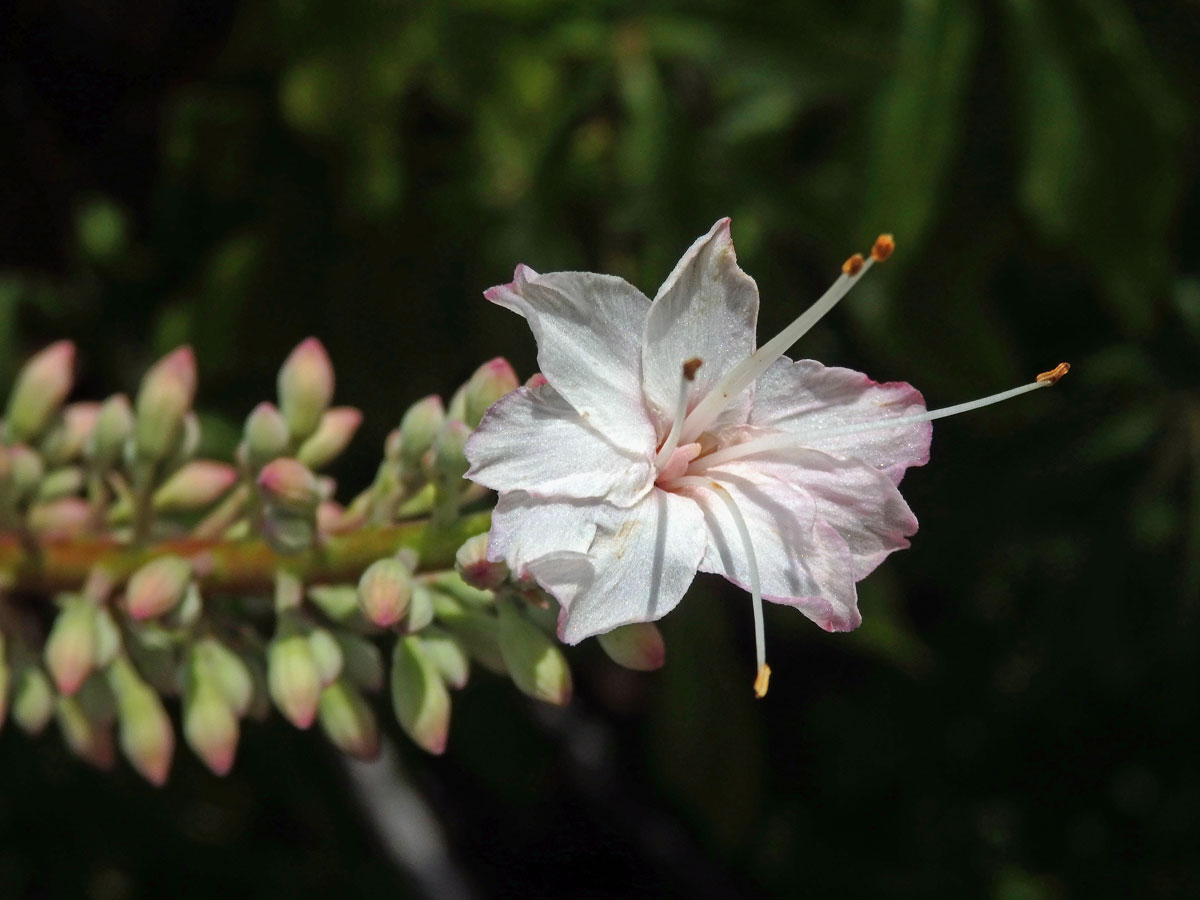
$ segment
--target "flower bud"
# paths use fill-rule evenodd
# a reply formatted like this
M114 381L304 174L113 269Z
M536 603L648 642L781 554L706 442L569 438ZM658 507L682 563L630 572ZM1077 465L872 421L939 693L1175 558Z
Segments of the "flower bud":
M160 788L167 780L174 751L174 735L170 720L157 693L146 684L127 659L118 657L109 670L109 682L116 699L121 749L128 760L147 781Z
M435 395L430 395L415 403L406 411L399 426L400 442L399 459L406 470L414 470L418 468L422 458L432 445L446 418L442 399Z
M73 466L68 466L51 471L45 474L37 486L36 497L39 501L49 501L73 495L79 492L84 485L85 477L81 468Z
M233 709L218 685L209 678L196 674L185 692L183 707L183 734L188 745L214 774L222 776L228 773L234 761L239 737L239 724Z
M572 690L571 674L565 659L559 649L541 630L526 619L512 602L498 603L499 618L498 639L505 664L515 684L521 691L534 698L558 705L564 705L569 701Z
M290 555L304 552L312 548L317 536L315 520L313 515L296 513L268 506L264 512L263 525L263 537L272 550L279 555Z
M185 346L177 349L156 363L143 377L136 400L136 418L134 426L135 448L140 458L156 461L165 459L175 451L183 430L185 414L189 411L194 397L197 379L194 354L190 347Z
M110 723L102 723L89 716L75 697L64 696L56 699L55 713L63 738L71 752L84 761L101 770L111 769L115 762L115 749Z
M273 460L261 469L256 483L263 500L276 509L290 513L312 516L322 498L319 482L314 474L303 464L293 458L281 457Z
M45 663L59 692L66 695L73 694L95 667L97 644L96 606L79 597L71 597L66 601L54 622L44 648Z
M252 673L242 658L214 638L204 638L194 644L191 653L191 663L196 677L210 683L219 689L224 700L239 718L249 712L254 696L254 682Z
M40 502L30 507L26 520L29 530L40 537L62 540L80 536L88 529L92 516L92 511L87 501L79 497L64 497L50 502Z
M50 465L56 467L64 465L80 455L86 441L94 428L101 406L93 402L80 402L68 405L42 441L41 446L42 452Z
M340 645L334 636L327 628L315 628L307 635L311 650L320 678L321 687L324 688L333 683L342 673L344 662Z
M200 422L198 417L194 411L190 410L184 414L178 439L172 447L167 466L167 471L172 471L184 465L194 457L199 447L202 435Z
M339 680L325 688L320 697L318 713L321 726L331 741L344 752L358 759L373 759L378 755L380 747L378 727L374 714L361 695L344 681Z
M614 662L625 668L637 671L652 671L662 667L665 659L665 645L660 631L654 623L646 622L625 625L598 636L598 641L605 652Z
M276 637L268 647L268 686L271 697L283 715L299 729L308 729L315 718L321 688L320 673L307 637L301 634L294 634L284 637Z
M372 642L358 635L341 630L336 636L342 651L344 662L344 675L347 680L368 691L377 691L382 687L384 676L383 660L379 648Z
M9 443L32 441L48 426L73 386L75 347L70 341L59 341L35 354L20 371L10 396L5 418L5 434Z
M419 637L420 646L423 654L432 664L449 687L460 689L466 685L469 677L469 662L465 649L453 636L443 630L431 627L423 630Z
M357 588L347 585L311 585L306 592L308 599L328 618L335 622L344 623L354 618L359 609Z
M317 427L322 414L328 406L334 393L334 370L327 353L320 341L310 337L299 344L286 359L280 370L277 383L280 408L292 435L299 439L307 438Z
M143 565L130 577L126 591L126 607L131 618L138 620L159 616L175 608L181 601L192 575L191 563L177 556L161 556Z
M473 374L465 386L464 397L464 423L472 429L478 425L485 411L504 395L516 389L520 383L511 365L503 357L497 357L480 366Z
M390 682L394 712L401 726L414 742L430 753L440 754L444 751L450 720L450 698L443 680L434 666L421 651L419 640L411 635L398 639L394 647Z
M534 372L527 380L524 385L526 387L532 389L546 385L548 382L544 375L540 372Z
M228 464L207 460L197 460L186 463L169 477L153 496L154 510L163 513L184 513L207 507L221 497L237 480L237 471Z
M11 710L13 720L28 735L35 736L41 733L54 713L55 701L53 690L49 679L40 667L32 663L18 668L13 675Z
M508 578L509 572L504 562L491 562L487 557L488 533L483 533L469 538L456 553L455 567L465 581L473 587L483 590L493 590L501 585Z
M45 473L44 465L39 455L26 445L18 444L7 448L9 476L13 498L19 500L29 496L36 492Z
M95 470L104 471L111 467L120 457L126 440L132 433L134 425L134 418L131 405L126 395L118 394L108 398L100 406L94 426L84 445L84 455Z
M408 611L413 591L412 573L402 562L394 558L384 558L373 563L363 572L358 585L358 603L367 620L380 627L389 627L400 621Z
M278 409L270 402L261 402L253 409L247 418L244 428L244 435L248 462L252 469L257 470L274 459L286 455L291 440L287 424Z
M94 622L95 635L94 668L98 670L105 668L114 660L122 647L122 637L121 632L110 610L105 606L96 607Z
M330 463L342 453L361 424L362 414L359 410L352 407L336 407L325 412L322 416L315 432L304 441L297 452L297 459L314 469L319 469Z

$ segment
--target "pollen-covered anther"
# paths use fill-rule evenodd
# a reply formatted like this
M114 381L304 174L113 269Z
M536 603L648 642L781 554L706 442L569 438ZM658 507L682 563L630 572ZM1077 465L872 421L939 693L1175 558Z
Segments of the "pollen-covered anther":
M848 276L853 277L859 274L863 269L865 262L863 255L856 252L844 262L842 266L842 272Z
M758 669L753 688L756 698L761 699L767 694L771 672L770 668L766 663L762 663Z
M694 381L697 372L702 365L702 360L698 357L693 357L683 363L682 368L683 377L686 381L690 382Z
M1070 364L1066 362L1062 362L1053 369L1049 371L1038 374L1034 381L1038 383L1044 383L1055 384L1070 371Z
M871 250L870 255L875 262L883 262L891 255L895 248L895 244L893 236L885 233L878 236Z

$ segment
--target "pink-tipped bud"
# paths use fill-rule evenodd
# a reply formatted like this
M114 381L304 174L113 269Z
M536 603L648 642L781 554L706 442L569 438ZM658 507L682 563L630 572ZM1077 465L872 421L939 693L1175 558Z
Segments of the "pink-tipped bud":
M599 643L607 655L620 666L637 671L652 671L661 667L665 660L665 646L660 630L652 623L635 623L619 627L598 637Z
M547 384L547 380L543 374L539 372L535 372L525 383L524 386L531 389L539 388Z
M171 722L157 693L144 681L126 658L118 657L109 669L109 684L116 699L119 729L119 739L122 752L138 772L153 785L161 787L167 780L173 756L175 740Z
M462 578L470 585L481 590L494 590L507 580L509 571L504 562L492 562L487 557L488 533L473 536L463 543L456 553L455 565Z
M399 428L399 436L400 442L398 456L405 469L412 470L418 467L422 458L431 447L446 418L445 410L441 397L434 395L430 395L413 404L403 415Z
M287 424L278 409L270 402L262 402L257 405L248 416L244 428L244 433L247 461L253 469L257 470L271 461L286 454L289 448L290 436Z
M518 689L536 699L563 706L569 701L572 691L572 678L567 662L558 648L541 629L525 618L511 601L498 604L499 618L498 638L505 665Z
M115 762L115 748L110 721L102 721L88 714L75 697L61 696L55 702L55 712L61 733L68 747L78 758L101 770L110 770Z
M311 468L319 469L336 459L345 449L361 424L362 414L359 410L351 407L336 407L325 412L322 416L315 432L303 442L297 453L297 458Z
M271 698L284 716L298 728L303 729L310 727L315 717L321 689L320 673L309 642L306 636L298 634L274 638L268 649L268 687Z
M189 562L177 556L162 556L143 565L130 578L126 591L126 606L131 619L140 620L160 616L173 609L181 602L192 575L192 568Z
M84 444L84 456L97 471L107 470L120 458L125 442L132 433L134 425L134 414L129 400L123 393L111 396L101 404L92 430Z
M395 641L390 679L394 713L402 728L417 744L430 753L440 754L444 751L450 720L450 699L445 683L434 665L423 653L418 639L414 636L407 636Z
M164 513L181 513L201 509L213 503L232 487L238 478L236 469L228 464L207 460L196 460L186 464L170 476L167 480L154 494L153 503L156 511Z
M503 357L497 357L480 366L465 385L464 404L465 423L472 429L477 426L488 408L506 394L516 389L520 383L511 365Z
M207 678L195 677L189 689L185 693L183 712L183 731L186 742L214 774L222 776L228 773L234 762L239 736L239 723L233 709L217 685Z
M136 419L134 429L135 446L139 457L149 460L164 460L176 450L184 425L184 418L191 406L196 391L197 377L194 353L189 346L183 346L172 352L155 364L143 377L136 401Z
M59 341L35 354L20 371L10 397L5 417L5 434L10 443L30 441L39 436L49 424L73 386L75 347L70 341Z
M277 509L287 512L305 515L313 514L322 498L319 482L314 474L298 460L281 456L264 466L257 479L257 486L264 501Z
M82 598L73 597L66 602L56 618L44 648L44 660L58 690L61 694L68 695L75 693L95 667L97 651L97 607Z
M374 715L369 706L358 692L344 681L339 680L326 688L321 694L318 713L321 726L331 741L344 752L358 759L373 759L378 755L380 747L378 726Z
M321 416L333 397L335 380L333 366L325 349L318 339L310 337L299 344L286 359L279 372L277 385L280 409L293 436L299 439L307 438L318 426Z
M51 501L37 503L30 508L26 521L29 530L40 537L56 540L63 540L77 537L85 533L91 523L92 511L87 501L79 497L64 497Z
M238 717L246 715L250 710L254 698L255 688L253 674L243 659L214 638L205 638L196 642L192 648L191 663L195 677L208 681L220 689L222 696Z
M413 591L412 574L404 563L394 558L384 558L373 563L363 572L358 585L358 603L365 617L378 627L389 627L399 622L408 612Z
M81 402L68 405L42 441L41 447L48 464L53 467L63 466L77 458L81 453L85 443L94 428L100 409L100 404L92 402Z

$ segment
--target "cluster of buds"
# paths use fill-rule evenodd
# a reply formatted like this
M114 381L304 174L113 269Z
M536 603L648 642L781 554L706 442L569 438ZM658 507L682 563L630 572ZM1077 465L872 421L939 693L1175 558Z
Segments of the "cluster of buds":
M252 408L230 462L196 458L202 431L193 407L197 385L194 354L186 346L167 355L146 373L133 400L119 393L100 403L67 401L73 386L74 346L59 341L32 358L16 378L0 431L0 729L8 719L32 735L56 721L70 750L97 767L111 767L119 750L148 781L161 785L169 775L178 729L190 749L217 775L232 768L244 719L279 713L301 730L316 724L338 748L361 759L379 753L381 728L375 696L386 691L396 720L413 741L433 754L444 751L450 722L451 691L465 687L474 666L510 679L525 694L548 703L564 704L571 695L571 673L555 637L556 606L538 587L486 558L489 493L465 480L464 443L491 404L520 384L509 363L499 358L482 365L448 402L434 395L413 403L387 438L374 482L342 505L333 479L320 473L347 447L362 421L359 409L333 406L335 372L323 345L312 337L295 348L279 371L276 400ZM630 669L655 669L663 660L662 638L654 625L619 628L599 642L611 658Z

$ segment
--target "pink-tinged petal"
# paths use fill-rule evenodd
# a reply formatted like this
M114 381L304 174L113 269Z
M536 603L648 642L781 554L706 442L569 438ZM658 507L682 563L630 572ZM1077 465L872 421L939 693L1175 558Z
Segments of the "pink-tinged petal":
M502 494L492 514L487 553L487 558L494 562L504 561L517 577L526 577L530 562L554 554L584 554L590 546L596 532L596 524L604 505L596 501L534 497L519 491Z
M927 463L933 426L928 422L888 427L885 420L921 414L927 409L920 393L905 382L877 383L854 370L824 366L812 360L791 361L783 358L769 368L758 381L749 424L789 431L799 436L805 446L837 456L859 460L886 473L893 482L898 484L907 468ZM878 429L839 434L839 430L869 422L882 423Z
M888 554L909 547L908 537L917 531L917 520L897 488L886 474L857 460L840 458L800 446L767 451L707 469L705 474L718 480L731 476L746 478L770 477L804 491L812 501L814 516L833 527L847 546L854 581L859 581L876 568ZM725 439L732 434L750 440L771 434L772 430L745 427L724 432Z
M587 498L604 498L623 507L635 502L653 487L655 470L649 452L636 453L616 447L590 425L549 384L535 389L520 387L493 404L464 446L471 467L465 476L487 487L504 492L523 491L535 496Z
M759 301L756 283L738 267L730 234L729 219L723 219L689 248L661 287L646 320L642 359L642 382L648 404L656 418L661 438L671 426L678 401L681 367L685 361L698 357L702 362L692 386L688 409L693 408L727 371L753 353ZM719 421L740 424L745 422L753 392L747 391L730 406Z
M834 529L815 515L814 503L806 492L788 483L750 471L746 474L724 471L714 478L714 472L705 473L730 494L747 526L758 567L763 598L796 607L823 628L832 631L851 630L860 624L849 549ZM716 573L748 590L750 583L748 557L738 529L724 502L708 488L690 485L680 491L701 505L709 537L700 571Z
M525 316L537 342L539 367L547 380L585 420L615 444L638 453L654 448L654 429L642 398L639 343L650 301L634 287L618 277L582 272L559 272L540 275L525 266L518 266L512 283L491 288L484 294L489 300Z
M657 620L675 608L692 582L703 553L705 538L704 518L696 504L685 497L655 489L635 506L627 509L605 508L586 558L567 554L551 555L530 563L529 572L562 606L559 624L560 639L571 644L626 624Z

